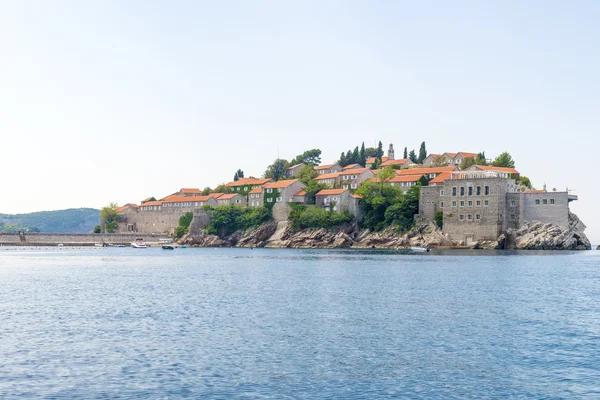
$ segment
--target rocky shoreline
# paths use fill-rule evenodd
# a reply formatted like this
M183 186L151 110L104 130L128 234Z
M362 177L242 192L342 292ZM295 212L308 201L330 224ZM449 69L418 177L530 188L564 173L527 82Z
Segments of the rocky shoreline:
M515 231L509 230L493 241L482 241L469 244L450 240L434 223L423 218L418 219L414 228L403 234L392 228L377 232L361 229L355 223L342 225L333 229L311 229L293 230L288 221L271 221L257 228L244 231L238 231L231 235L221 237L205 233L192 222L189 233L178 242L189 246L206 247L220 247L313 248L391 248L389 249L416 247L441 248L481 249L560 250L591 250L591 245L584 233L585 226L575 214L569 213L570 230L565 230L555 225L532 222Z

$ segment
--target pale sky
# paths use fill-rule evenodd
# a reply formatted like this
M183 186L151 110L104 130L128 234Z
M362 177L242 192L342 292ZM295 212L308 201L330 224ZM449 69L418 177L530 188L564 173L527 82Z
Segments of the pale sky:
M230 181L239 167L248 175L260 176L277 155L289 159L309 148L321 148L324 162L335 162L341 153L365 141L367 146L393 141L398 156L404 147L417 149L424 140L430 153L485 151L489 158L508 150L516 161L516 168L539 188L571 189L580 199L570 207L588 227L587 233L593 243L600 243L599 188L597 181L600 115L600 2L594 1L299 1L52 1L0 0L0 212L12 213L80 207L101 207L113 201L124 205L150 196L161 197L184 187L207 187Z

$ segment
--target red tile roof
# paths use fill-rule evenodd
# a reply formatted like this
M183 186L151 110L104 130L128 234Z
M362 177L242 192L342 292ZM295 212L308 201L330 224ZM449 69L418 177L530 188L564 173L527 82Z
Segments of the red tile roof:
M128 208L138 208L137 204L129 203L117 208L116 212L121 212Z
M516 169L512 168L501 167L489 166L479 165L475 165L472 167L485 171L496 171L503 172L511 174L519 175L520 174Z
M258 187L253 189L248 193L251 194L258 194L262 193L262 188Z
M384 167L394 165L403 165L412 161L409 159L401 159L397 160L388 160L384 162L382 162L381 167Z
M255 185L259 186L267 183L272 180L271 179L265 178L266 179L248 178L241 178L237 181L235 181L227 183L226 186L231 187L243 186L248 185Z
M447 171L448 172L443 172L429 182L431 184L433 184L442 183L451 178L451 172Z
M355 163L356 164L350 164L344 167L343 166L343 170L351 169L355 169L357 166L360 167L360 165Z
M328 169L338 164L325 164L327 165L322 165L315 167L315 170L321 170Z
M366 162L367 164L371 164L375 163L376 157L370 157ZM389 157L387 156L382 156L382 163L388 161Z
M339 175L359 175L365 172L366 171L372 171L368 168L361 168L359 169L351 169L340 172Z
M287 168L288 171L301 166L305 164L304 163L300 163L295 165L288 167L290 168Z
M222 195L218 197L218 201L224 200L228 200L241 195L234 193L230 194L222 194Z
M410 182L416 182L424 175L420 174L418 175L399 175L392 178L387 182L389 182L393 183Z
M322 174L313 179L316 180L334 179L337 178L340 174L340 172L335 172L337 173Z
M206 196L208 197L212 197L216 199L221 196L223 195L223 193L219 193L215 192L216 193L210 193L210 194Z
M199 194L201 193L200 189L194 188L183 188L179 191L182 193L187 194Z
M459 154L463 156L465 158L476 158L478 155L478 153L460 152L456 153Z
M293 196L304 196L306 195L306 191L304 190L302 190L298 192Z
M262 187L266 189L275 189L285 188L299 181L296 179L292 180L281 180L277 182L273 182L264 184Z
M458 167L454 165L454 166L441 167L423 168L412 168L400 170L396 170L397 175L404 175L427 174L431 174L435 173L436 174L458 170Z
M149 197L145 199L140 202L143 203L150 201L152 198L153 197Z
M350 196L351 197L358 199L362 199L362 196L360 195L351 193Z
M140 207L153 206L160 206L164 203L161 201L150 201L141 205ZM188 199L190 198L188 197L187 197Z
M162 201L162 203L169 203L190 202L204 202L206 201L212 197L212 195L204 196L191 196L180 195L176 196L170 196ZM145 205L150 203L146 203Z
M457 153L451 153L447 152L443 154L450 156L450 158L454 158L455 157Z
M324 189L326 190L322 190L317 193L316 192L316 196L334 195L338 195L343 193L347 191L347 189Z

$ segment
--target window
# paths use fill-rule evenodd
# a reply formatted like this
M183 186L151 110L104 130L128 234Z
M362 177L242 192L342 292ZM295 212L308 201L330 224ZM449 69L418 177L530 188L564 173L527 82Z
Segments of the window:
M343 189L348 189L348 185L343 185L343 187L342 185Z
M457 189L458 188L454 187L452 189L452 196L456 196L457 194Z
M484 195L486 195L486 196L490 194L490 188L489 186L485 186L484 189Z
M550 199L550 204L555 204L555 203L554 199Z
M464 215L459 215L459 219L460 221L464 221Z
M510 219L514 221L515 219L516 221L516 215L512 214L511 216L510 214Z
M514 201L511 201L511 206L514 207L516 206L516 201L512 200Z
M276 202L281 202L282 200L281 196L280 198L279 196L276 200Z
M468 220L471 221L473 220L473 217L470 213L467 217Z
M464 196L465 194L465 189L464 187L460 187L460 196Z
M476 214L475 218L478 222L479 221L481 220L481 216L478 214Z
M443 208L444 207L444 203L442 202L440 202L440 207Z
M464 201L460 201L460 207L464 207L465 206L465 202Z
M489 201L487 200L484 201L484 206L488 207L487 206L489 205Z
M452 207L456 207L457 206L457 202L456 201L452 201Z
M544 205L548 204L548 200L547 199L543 199L543 204L546 204Z
M442 190L440 190L440 196L444 197L442 196L444 196L444 191Z
M481 206L481 201L479 200L476 201L476 206Z
M479 196L481 195L481 186L477 186L476 189L476 195Z
M351 189L355 189L359 186L357 184L351 184Z
M267 191L267 193L272 193L273 189L271 188L269 188L265 191Z
M270 202L268 203L273 202L273 198L267 198L267 202Z
M236 199L236 204L238 204L242 201L240 199Z
M473 194L473 188L474 187L470 186L468 188L468 196L472 196Z
M536 199L535 202L536 205L539 205L540 204L540 200L538 199Z

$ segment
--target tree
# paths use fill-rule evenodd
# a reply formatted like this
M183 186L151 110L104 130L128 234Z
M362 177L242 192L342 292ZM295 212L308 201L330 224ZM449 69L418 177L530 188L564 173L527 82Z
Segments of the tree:
M425 159L426 159L427 155L426 147L425 142L422 142L421 147L420 145L419 155L417 161L418 164L422 164Z
M418 159L414 150L411 150L408 156L408 157L413 163L417 163L418 161Z
M365 157L367 158L376 157L377 153L377 149L373 147L369 147L365 149Z
M290 163L290 165L295 165L303 163L309 165L316 166L321 163L321 149L312 149L303 152L303 153L295 157Z
M360 160L360 155L359 148L357 145L352 153L351 164L358 164Z
M508 152L502 152L492 163L492 165L497 167L514 168L515 164L511 156Z
M365 146L363 141L359 152L359 157L358 164L359 164L363 167L365 167L366 163L366 159Z
M201 195L206 196L210 194L211 192L212 194L212 189L210 187L206 187L201 191Z
M447 160L445 157L440 156L433 162L432 166L435 167L445 167L449 165L448 161Z
M117 211L118 207L117 203L112 202L107 206L101 209L100 216L100 220L104 227L104 231L107 233L114 233L118 228L118 220L119 216Z
M403 155L403 159L407 159L408 157L407 147L405 147L404 150Z
M472 157L466 157L468 158L464 158L462 164L461 162L460 169L463 170L464 170L474 165L476 165L476 159Z
M525 176L521 176L516 179L516 183L521 185L529 189L531 189L532 188L532 184L529 178Z
M388 168L383 168L377 175L377 181L381 183L381 184L385 184L386 183L394 177L396 176L396 173L395 173L393 168L387 167Z
M94 227L93 232L93 233L97 234L101 233L101 227L102 226L98 225Z
M339 159L337 163L341 166L343 167L347 165L348 165L348 161L344 152L342 152Z
M384 181L375 182L373 181L366 181L361 184L356 193L362 196L360 203L361 210L363 213L363 218L358 223L363 227L375 230L379 230L385 227L385 213L388 208L399 201L402 195L400 188L389 184L385 182L385 178L383 175Z
M240 169L239 168L235 174L233 179L234 181L238 181L240 178L244 178L244 172Z
M277 181L285 177L286 171L289 166L290 166L288 161L283 159L276 159L267 169L264 174L264 178L270 178Z
M475 164L478 165L487 165L487 160L485 156L485 152L480 152L475 159Z
M222 185L217 186L214 190L215 193L219 193L228 194L233 192L233 190L228 186L224 184L220 184Z
M434 219L435 224L440 228L443 228L443 210L440 209L435 212Z
M379 141L377 151L376 158L381 159L383 157L384 153L383 149L383 145L381 141Z
M315 196L319 191L324 190L329 188L327 185L314 180L310 180L307 184L307 186L303 189L306 193L307 202L310 204L314 204L315 200Z
M191 212L186 212L186 213L181 216L180 215L178 227L175 230L175 236L178 238L182 237L184 234L188 233L189 229L189 227L193 219L193 213Z
M316 170L311 165L307 164L303 166L302 166L299 171L297 175L297 178L302 182L306 184L311 180L318 176L318 174Z

